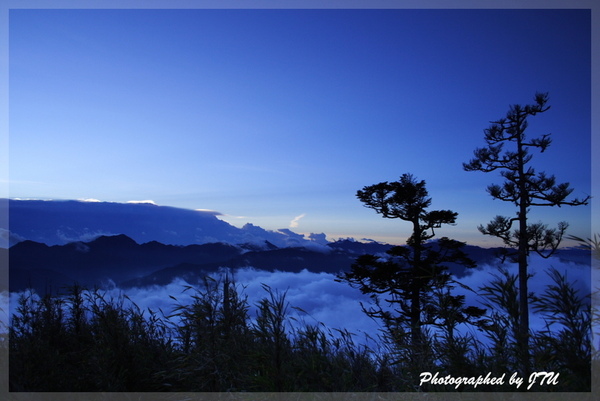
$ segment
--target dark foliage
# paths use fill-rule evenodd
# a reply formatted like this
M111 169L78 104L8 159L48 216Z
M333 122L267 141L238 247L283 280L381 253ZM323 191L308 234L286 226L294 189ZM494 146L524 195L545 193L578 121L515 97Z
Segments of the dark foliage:
M193 303L183 305L173 296L174 306L172 315L141 309L125 297L109 298L102 291L88 291L75 285L62 297L45 296L41 298L32 293L24 293L9 328L9 383L11 391L92 392L132 392L136 391L187 392L242 391L267 392L316 391L320 392L405 391L457 391L453 386L421 386L414 379L414 367L409 358L411 344L402 325L385 331L374 349L355 342L354 335L345 330L333 330L321 325L301 324L290 317L286 295L265 286L266 295L257 305L257 316L248 316L249 304L241 291L225 277L220 280L206 278L201 285L184 287L183 291L193 291ZM463 298L448 296L447 287L431 293L430 329L423 331L423 341L429 346L429 371L456 376L477 376L484 372L504 373L514 371L517 358L514 338L516 294L514 290L514 276L500 276L482 291L494 312L482 317L486 324L476 326L487 334L490 343L481 343L470 333L457 327L471 324L465 320ZM533 367L540 371L560 372L559 386L537 386L534 391L589 391L591 354L590 337L590 307L559 273L553 273L554 284L533 303L548 322L548 330L533 334ZM480 386L475 391L515 391L515 386ZM474 391L470 386L462 386L458 391ZM441 309L445 310L443 320L435 313Z

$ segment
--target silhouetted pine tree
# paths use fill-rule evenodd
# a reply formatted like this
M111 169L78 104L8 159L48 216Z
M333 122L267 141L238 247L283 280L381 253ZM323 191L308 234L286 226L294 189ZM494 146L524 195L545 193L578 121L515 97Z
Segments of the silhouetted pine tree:
M480 232L500 238L509 246L518 249L516 254L519 267L519 316L518 339L524 376L528 376L530 363L529 342L529 309L527 284L528 278L528 256L531 250L547 258L556 251L568 226L567 222L561 222L556 229L550 229L543 223L528 224L528 211L534 206L585 205L590 198L566 200L573 191L566 182L557 184L554 176L541 172L537 173L529 164L532 158L529 149L538 149L543 153L552 142L548 133L538 138L528 140L525 135L528 124L528 118L547 111L548 93L536 93L534 105L512 105L504 118L493 122L491 126L484 130L487 146L474 150L474 158L467 163L463 163L463 168L467 171L491 172L497 170L505 180L502 185L493 184L487 187L488 193L495 199L513 203L517 208L517 217L496 216L487 226L478 226Z
M432 362L432 344L423 331L423 325L435 325L444 320L447 329L452 329L454 322L474 320L485 312L478 308L465 308L462 298L453 296L447 290L453 281L444 263L453 262L474 268L474 264L460 249L465 244L445 237L433 242L429 241L435 236L435 229L445 224L454 224L458 213L448 210L427 210L431 203L424 181L417 181L411 174L403 174L397 182L385 182L365 187L356 193L359 200L386 218L397 218L412 224L412 233L405 246L396 246L389 250L384 258L374 255L362 255L352 266L351 271L339 275L338 280L347 282L372 297L373 305L367 308L363 305L364 312L384 323L390 338L403 352L407 351L406 362L415 369L415 373L428 367ZM447 310L444 306L447 303L455 304L456 308Z

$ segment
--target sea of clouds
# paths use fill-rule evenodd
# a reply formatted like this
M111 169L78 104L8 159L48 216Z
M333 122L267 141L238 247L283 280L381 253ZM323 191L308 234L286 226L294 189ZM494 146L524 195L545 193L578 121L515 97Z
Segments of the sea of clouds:
M284 293L288 305L289 325L321 324L330 329L344 329L355 334L354 342L374 345L369 338L377 338L381 331L379 323L368 317L362 312L360 303L369 304L370 298L345 283L336 282L334 274L309 272L305 270L298 273L261 271L250 268L244 268L233 272L233 280L240 295L247 298L250 308L249 313L251 318L256 317L258 304L261 299L270 297L265 286L280 294ZM142 288L121 289L116 287L106 290L105 299L118 299L124 295L134 302L143 310L161 311L168 316L177 304L192 304L194 292L185 289L189 284L179 278L168 285ZM532 277L529 281L529 290L537 295L543 293L547 286L554 284L546 272L552 267L565 275L582 297L589 297L592 287L600 289L600 283L592 282L591 266L562 261L555 257L547 259L532 255L530 261L529 271ZM477 290L482 286L490 282L502 266L512 274L517 274L517 265L513 263L505 263L501 265L484 265L471 271L459 281L473 290L471 291L458 286L454 290L454 294L465 294L467 305L482 306L484 300ZM9 315L15 313L20 293L0 293L0 325L5 328L9 321ZM530 321L532 329L537 330L545 327L545 321L533 313ZM598 347L598 338L593 341ZM481 336L473 329L474 334Z

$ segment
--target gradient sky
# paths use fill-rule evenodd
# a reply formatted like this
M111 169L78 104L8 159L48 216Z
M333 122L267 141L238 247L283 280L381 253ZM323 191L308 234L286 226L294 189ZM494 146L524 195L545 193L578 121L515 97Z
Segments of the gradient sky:
M575 197L591 194L591 14L589 10L30 10L9 10L9 115L10 121L9 196L13 198L96 199L107 201L151 200L161 205L220 211L223 219L239 227L248 222L270 229L289 228L300 233L325 232L330 240L348 236L402 243L410 233L409 223L384 219L360 203L354 194L364 186L394 180L407 171L426 181L434 209L451 209L459 213L458 224L438 233L474 244L495 245L497 241L479 234L476 227L499 214L513 216L515 207L493 199L484 191L488 184L503 182L497 173L464 172L462 166L483 143L483 131L491 121L504 117L511 103L530 104L536 91L550 92L550 111L530 119L529 138L551 133L554 142L544 154L535 154L531 165L573 185ZM532 209L530 220L550 223L565 220L571 224L570 234L590 236L590 206Z

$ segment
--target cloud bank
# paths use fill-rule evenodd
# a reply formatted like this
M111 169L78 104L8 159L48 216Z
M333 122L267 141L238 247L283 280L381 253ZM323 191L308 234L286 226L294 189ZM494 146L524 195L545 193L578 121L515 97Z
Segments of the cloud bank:
M248 267L233 272L233 279L240 294L247 299L250 308L249 313L251 318L256 318L257 303L268 295L262 285L267 285L274 291L286 294L286 299L289 304L288 314L301 324L303 322L313 325L322 323L330 329L346 329L355 334L355 341L372 346L367 337L377 338L381 330L379 323L369 318L362 312L360 303L369 304L370 298L345 283L334 282L335 275L327 273L315 273L304 270L298 273L261 271ZM170 314L177 303L186 304L193 303L193 292L183 290L190 284L179 278L168 285L143 288L132 288L125 290L114 288L107 291L107 297L117 299L124 294L144 310L163 311L166 315ZM548 259L532 256L530 263L530 272L534 275L529 284L529 289L536 294L542 293L552 282L546 271L552 266L566 276L581 296L589 295L591 286L590 266L562 261L555 257ZM479 287L490 282L499 271L499 265L485 265L472 271L460 281L474 291L469 291L459 287L454 288L454 294L465 294L467 305L482 306L483 298L478 292ZM5 312L0 311L0 317L6 325L9 296L5 293L0 295L0 306ZM545 323L539 316L532 314L531 327L535 330L543 329ZM17 305L18 294L12 293L10 297L10 314L14 313ZM511 273L516 274L518 267L513 262L502 265ZM472 328L471 332L484 340L482 335ZM177 302L170 297L176 297ZM599 345L597 339L594 344Z
M23 200L9 199L10 232L9 245L26 239L51 245L60 245L76 241L89 241L101 235L110 235L125 234L140 244L152 241L157 241L165 244L180 245L200 244L212 242L220 242L232 244L241 244L250 243L262 247L266 240L279 247L314 245L311 239L287 229L276 231L267 230L249 223L240 229L216 217L222 215L219 211L199 209L195 210L156 205L152 200L132 201L123 203L92 200L68 201L55 201ZM292 220L296 224L305 215L301 215ZM9 228L1 226L5 231Z

